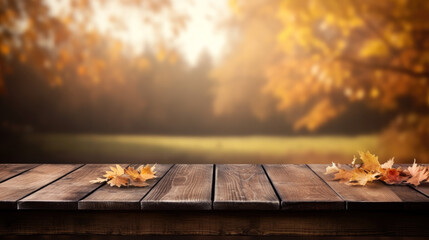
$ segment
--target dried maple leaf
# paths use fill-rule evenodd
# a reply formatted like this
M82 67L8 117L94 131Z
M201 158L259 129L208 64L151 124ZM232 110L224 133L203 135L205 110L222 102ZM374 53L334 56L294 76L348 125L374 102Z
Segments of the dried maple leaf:
M400 184L405 181L409 178L407 175L405 175L401 169L401 168L396 169L392 168L387 168L389 169L385 170L383 174L380 178L380 180L381 180L388 184Z
M351 170L349 170L339 169L339 172L334 175L334 180L340 180L340 182L348 182L352 176L353 175Z
M116 167L110 167L110 171L108 170L103 176L106 178L98 178L89 182L94 183L99 183L106 182L111 186L115 186L119 187L124 186L135 186L140 187L147 186L146 180L156 178L155 173L155 165L153 166L148 165L144 166L140 166L137 170L132 167L130 167L123 169L120 165L116 165Z
M375 172L377 171L378 172L380 168L380 164L378 160L378 157L370 153L369 151L365 152L366 153L359 151L360 159L361 159L363 163L361 168L368 171Z
M418 186L422 181L427 180L429 176L429 172L428 172L426 167L420 166L419 167L416 163L416 160L414 160L414 162L412 166L407 169L411 177L407 180L407 183L412 184L415 186Z
M127 186L128 184L129 179L127 177L119 176L115 176L107 182L110 186L115 186L119 187L123 186Z
M393 166L394 162L394 158L392 158L390 159L381 165L380 167L384 169L391 169Z
M332 162L332 166L328 166L326 169L325 175L333 173L336 173L340 170L334 162Z
M139 180L144 181L144 178L140 175L139 171L135 169L132 167L127 167L129 168L125 169L125 173L129 175L130 179L134 181Z
M139 173L140 172L136 170L132 167L130 167L126 169L125 172L130 178L130 186L134 186L141 187L149 185L145 182L147 180Z
M156 178L155 174L156 174L155 168L156 164L152 166L151 167L148 163L146 166L141 165L138 169L140 172L141 177L147 180L151 179Z
M117 164L115 169L115 167L111 167L109 168L113 171L106 171L106 174L104 175L102 175L108 179L111 179L116 176L122 176L124 174L124 170L121 166Z
M379 175L379 173L374 173L368 172L361 168L354 168L352 171L352 175L350 178L348 183L346 184L353 185L361 185L363 186L367 184L367 182L369 182L373 181L377 179Z

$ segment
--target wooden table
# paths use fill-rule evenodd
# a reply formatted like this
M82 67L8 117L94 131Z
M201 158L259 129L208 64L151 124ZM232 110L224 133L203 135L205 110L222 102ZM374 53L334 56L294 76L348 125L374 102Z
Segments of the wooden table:
M326 165L251 165L195 164L157 165L158 179L148 180L149 186L142 188L115 188L102 184L90 184L90 180L100 177L108 168L108 164L40 164L0 164L0 239L27 239L31 238L50 239L73 239L78 235L80 239L125 239L138 237L142 239L294 239L299 236L314 239L395 239L429 239L429 182L415 188L408 186L390 186L377 181L364 187L353 187L332 180L332 175L324 175Z

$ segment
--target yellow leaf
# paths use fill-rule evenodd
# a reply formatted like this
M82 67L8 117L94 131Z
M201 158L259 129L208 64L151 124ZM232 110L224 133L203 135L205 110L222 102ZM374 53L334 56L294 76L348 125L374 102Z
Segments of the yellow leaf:
M378 161L378 157L372 154L368 151L364 153L364 152L359 151L359 154L362 161L363 162L362 169L365 170L374 172L374 171L378 172L380 168L380 165Z
M362 186L366 185L367 182L370 182L376 180L379 173L369 173L364 170L360 168L354 168L352 172L352 175L348 183L350 185L362 185Z

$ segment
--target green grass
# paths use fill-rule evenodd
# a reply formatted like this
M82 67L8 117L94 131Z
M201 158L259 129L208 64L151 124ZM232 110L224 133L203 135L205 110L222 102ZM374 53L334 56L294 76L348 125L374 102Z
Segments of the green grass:
M58 160L70 162L161 162L205 163L209 162L218 163L240 163L261 162L268 163L291 162L295 163L300 162L304 163L313 162L329 162L333 160L347 163L358 150L369 150L376 151L378 142L376 135L366 135L353 137L341 136L299 137L255 136L236 136L224 137L210 136L206 137L180 136L134 135L105 135L83 134L36 134L27 136L25 140L27 144L38 151L39 156L52 161Z

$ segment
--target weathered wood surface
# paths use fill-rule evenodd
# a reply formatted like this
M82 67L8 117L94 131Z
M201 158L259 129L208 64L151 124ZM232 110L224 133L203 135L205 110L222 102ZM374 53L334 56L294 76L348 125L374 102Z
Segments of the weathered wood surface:
M88 181L101 177L111 164L69 165L44 164L37 166L0 164L0 175L6 178L0 185L0 209L65 209L98 210L212 210L278 210L345 210L362 209L385 210L390 209L429 210L429 183L424 183L417 187L403 186L392 186L378 182L371 183L366 186L350 186L333 180L333 175L324 175L326 165L314 165L268 164L263 166L247 164L226 165L199 164L193 165L181 164L173 166L169 165L157 165L158 179L148 180L149 186L142 188L118 188L100 184L92 184Z
M176 239L181 236L185 239L263 239L300 239L304 238L317 239L429 239L429 229L427 225L429 198L417 190L426 188L426 182L415 189L408 186L390 186L377 181L364 187L353 187L333 180L333 175L324 175L326 165L240 165L180 164L176 165L157 165L159 178L149 182L150 186L143 188L116 188L100 184L92 184L88 181L100 177L110 165L63 165L45 164L19 172L0 183L0 223L0 239L75 239L77 235L82 239ZM343 208L345 202L349 208ZM57 211L65 209L72 211Z
M280 165L276 164L270 164L266 165L263 165L274 186L281 199L281 208L287 210L345 210L345 201L338 196L333 190L310 169L305 165L300 165L284 164Z
M0 182L2 182L19 174L37 166L37 164L1 164L0 167Z
M215 192L213 204L213 209L220 210L275 210L279 209L279 200L261 165L249 164L222 164L216 165L215 174Z
M323 164L310 164L309 167L317 174L338 194L346 201L347 209L366 209L389 210L396 210L409 208L416 209L422 206L426 206L427 198L421 194L406 186L390 186L379 181L371 183L366 186L349 186L338 181L333 180L333 174L325 175L324 173L327 165Z
M0 184L0 209L17 209L17 201L22 198L41 188L50 183L62 177L66 174L72 171L81 166L82 165L60 164L45 164L36 167L19 175L1 183Z
M176 164L172 168L148 194L143 199L141 202L142 209L155 210L210 210L212 207L212 202L211 197L212 193L213 171L213 165L209 164Z
M79 209L94 210L133 210L140 209L141 207L140 201L164 175L167 171L171 168L172 164L156 164L156 174L157 178L148 180L147 182L149 185L145 187L132 187L124 188L120 189L120 193L117 188L113 188L106 184L85 198L79 201L78 206ZM134 165L131 167L137 168L139 165Z
M90 180L96 179L104 174L106 170L109 170L109 164L88 164L69 174L63 178L32 194L22 199L18 203L18 209L78 209L78 201L86 196L96 189L99 188L101 184L96 184L90 183ZM125 165L122 165L123 168Z

